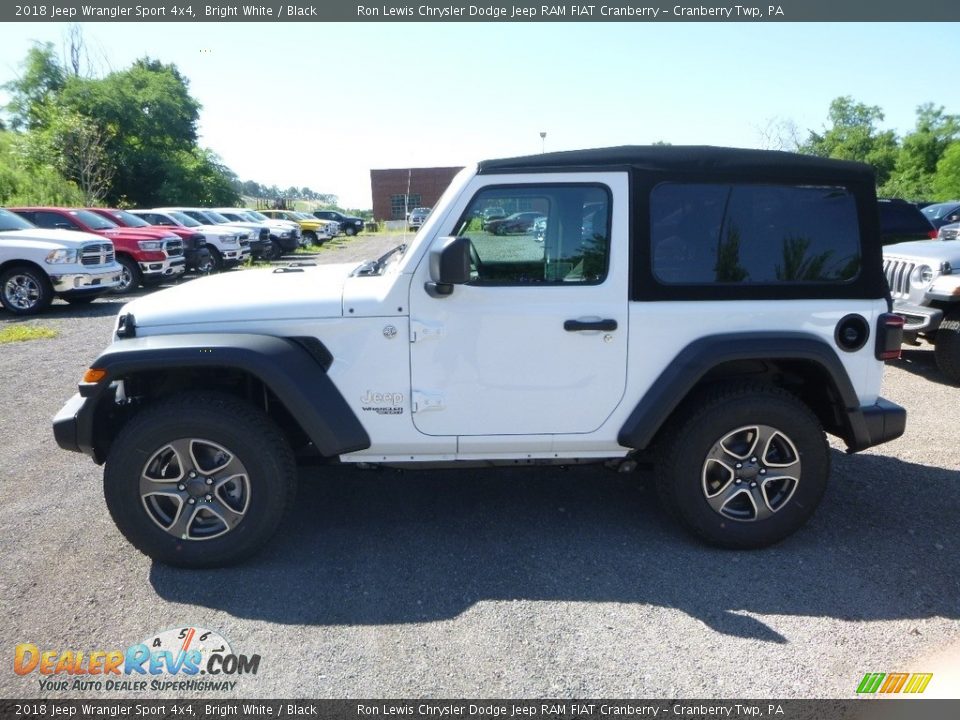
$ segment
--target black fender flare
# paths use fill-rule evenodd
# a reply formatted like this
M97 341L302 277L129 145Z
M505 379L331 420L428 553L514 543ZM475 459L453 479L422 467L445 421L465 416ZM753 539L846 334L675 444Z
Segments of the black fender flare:
M112 345L91 364L91 368L105 371L106 375L96 383L80 383L79 393L55 419L54 429L58 444L65 448L86 452L99 461L94 444L94 417L100 400L112 401L111 381L144 371L198 368L221 368L241 370L259 379L278 399L300 425L322 455L329 457L369 448L370 437L326 372L334 359L317 338L288 338L256 334L219 333L214 334L177 334L130 338ZM73 427L67 422L72 414Z
M662 426L695 386L714 368L726 362L742 360L798 360L811 362L819 366L829 377L844 406L843 411L848 436L844 439L852 446L869 440L870 434L856 393L845 369L836 352L818 336L802 333L774 333L757 332L712 335L698 339L683 348L660 375L640 400L619 431L617 440L621 446L642 450L648 447Z

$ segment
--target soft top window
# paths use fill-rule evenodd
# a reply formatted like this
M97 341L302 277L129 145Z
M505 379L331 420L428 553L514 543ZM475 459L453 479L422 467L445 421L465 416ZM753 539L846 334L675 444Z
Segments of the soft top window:
M654 277L663 284L726 284L845 283L857 277L860 267L860 235L855 197L844 188L763 184L662 183L653 188L650 197L651 248Z

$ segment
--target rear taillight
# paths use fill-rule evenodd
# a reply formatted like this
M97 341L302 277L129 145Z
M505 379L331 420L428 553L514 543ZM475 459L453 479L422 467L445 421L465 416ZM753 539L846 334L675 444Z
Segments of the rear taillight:
M938 230L934 228L931 228L928 232L927 234L930 239L937 239L938 237Z
M903 337L904 318L898 315L890 313L884 313L879 316L878 320L876 350L875 355L877 359L882 361L895 360L901 358L901 348Z

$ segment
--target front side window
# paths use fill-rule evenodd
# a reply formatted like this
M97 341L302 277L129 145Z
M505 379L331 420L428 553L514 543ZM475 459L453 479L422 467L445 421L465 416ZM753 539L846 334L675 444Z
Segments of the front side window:
M651 248L654 276L663 284L711 284L843 283L857 277L860 267L860 241L858 215L854 196L844 188L808 186L662 183L654 188L650 196Z
M610 243L610 191L599 185L528 185L524 186L486 188L476 195L455 228L455 235L469 237L473 245L473 284L516 285L539 284L596 284L602 282L607 274Z

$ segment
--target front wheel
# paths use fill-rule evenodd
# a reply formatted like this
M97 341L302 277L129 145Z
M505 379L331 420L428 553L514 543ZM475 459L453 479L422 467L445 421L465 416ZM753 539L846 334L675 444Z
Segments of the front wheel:
M665 428L658 440L658 492L664 505L688 530L708 543L726 548L749 549L765 547L783 540L802 526L814 512L823 495L829 475L829 453L824 433L814 413L794 396L782 389L763 385L725 385L694 397Z
M210 268L209 272L219 272L223 269L224 263L222 254L215 248L211 246L206 246L210 254Z
M354 236L357 232L355 228L351 226L347 226L344 231L347 236Z
M9 268L0 275L0 303L10 313L16 315L28 315L40 312L51 304L53 297L53 291L47 276L41 271L29 266L22 265Z
M291 449L275 424L260 410L227 394L202 393L173 397L138 413L115 439L105 465L104 491L108 509L121 532L137 549L157 561L176 566L197 568L227 565L251 557L275 533L293 499L297 475Z
M114 294L127 294L136 290L142 283L142 274L136 261L126 256L121 255L116 258L122 269L120 276L120 282L114 289Z
M960 308L957 308L948 313L937 330L934 342L935 350L935 359L938 367L953 383L960 384Z
M319 245L320 243L319 239L316 233L312 231L307 231L302 234L307 244L313 246Z

